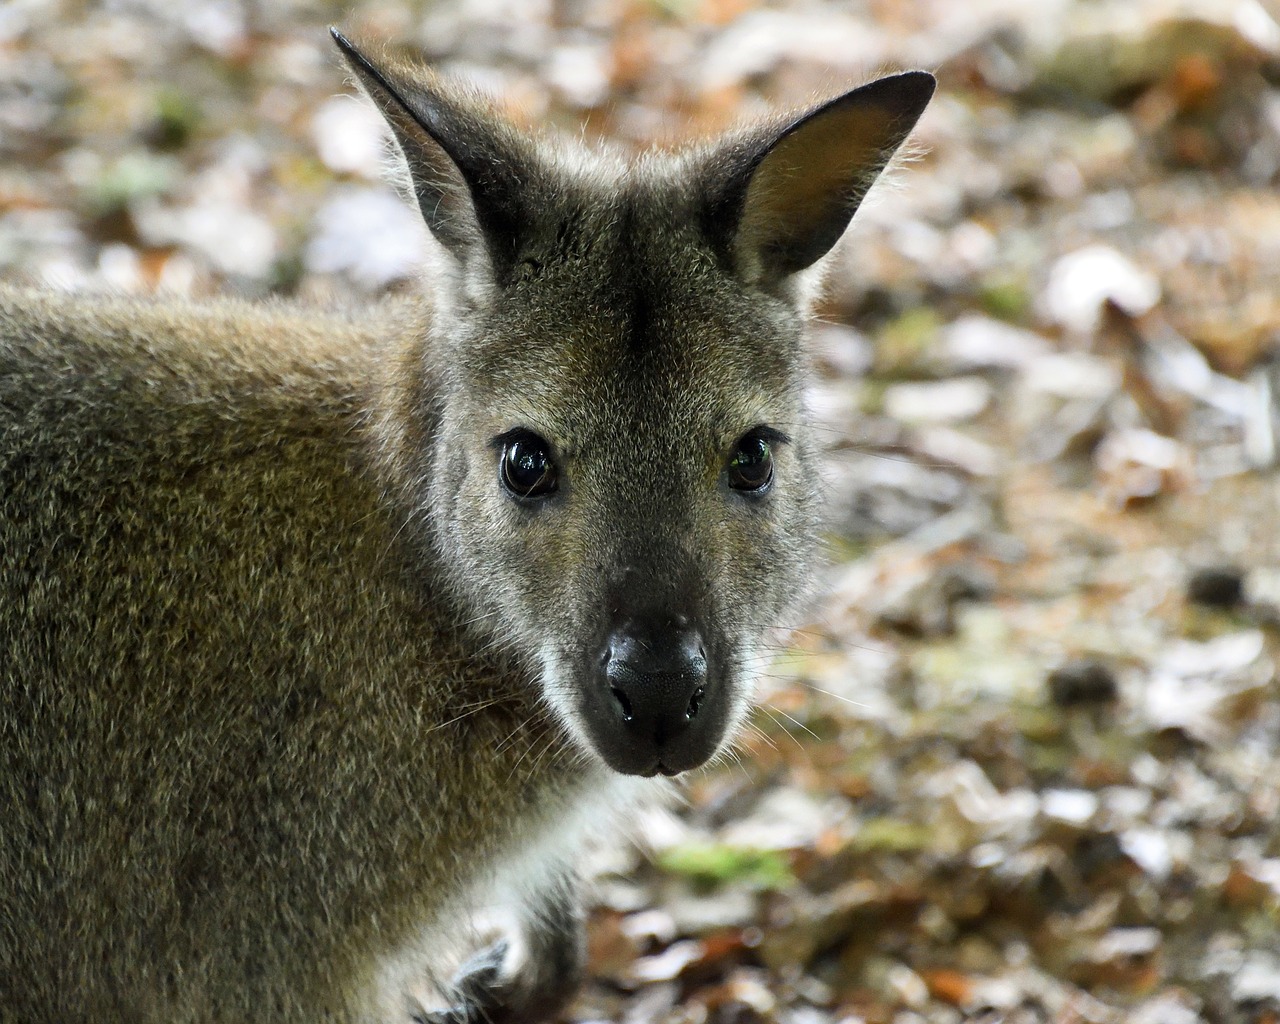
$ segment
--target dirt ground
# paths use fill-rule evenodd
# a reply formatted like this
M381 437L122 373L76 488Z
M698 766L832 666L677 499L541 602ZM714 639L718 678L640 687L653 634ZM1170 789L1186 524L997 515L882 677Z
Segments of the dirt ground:
M332 23L424 53L436 67L480 82L513 116L636 147L698 134L901 67L936 69L942 88L918 129L914 154L868 202L835 259L814 333L816 364L811 400L828 444L828 577L779 647L762 706L734 765L689 780L687 806L637 823L639 845L596 854L590 982L566 1020L664 1024L995 1023L1274 1024L1280 1020L1280 528L1280 5L1273 0L792 0L466 0L461 3L9 0L0 6L0 278L66 288L269 295L352 302L411 286L423 231L380 176L384 150L376 117L346 86L324 28Z

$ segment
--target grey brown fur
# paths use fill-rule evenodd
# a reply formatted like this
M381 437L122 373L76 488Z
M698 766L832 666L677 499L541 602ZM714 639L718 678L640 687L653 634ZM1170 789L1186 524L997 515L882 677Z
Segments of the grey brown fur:
M586 826L662 784L639 777L698 764L730 737L746 710L762 632L798 593L811 552L814 512L812 455L799 399L804 379L800 272L827 251L927 100L933 84L918 72L837 101L805 122L780 122L698 151L628 163L529 141L419 68L366 57L339 39L366 89L391 122L440 254L419 299L338 315L277 305L158 303L0 291L0 1022L526 1021L552 1016L572 991L582 956L571 859ZM628 735L611 714L599 666L645 622L643 637L693 636L707 703L705 740L678 765L663 737L638 740L644 759L613 770ZM518 896L529 952L524 969L499 945L464 967L451 1009L422 1011L411 990L434 976L470 907L499 893ZM561 486L542 502L516 501L499 486L500 437L516 428L534 431L553 451ZM726 484L726 464L746 434L763 425L778 433L768 493L748 498Z

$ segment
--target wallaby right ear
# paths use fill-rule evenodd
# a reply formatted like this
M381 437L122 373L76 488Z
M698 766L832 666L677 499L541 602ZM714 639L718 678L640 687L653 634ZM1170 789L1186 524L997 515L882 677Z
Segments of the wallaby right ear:
M512 266L521 243L530 229L529 205L524 190L537 165L537 157L508 124L481 113L482 103L470 102L421 69L398 66L388 59L376 62L333 27L329 32L367 93L387 121L406 160L416 198L426 224L438 241L463 265L487 256L495 276L502 277Z
M936 80L928 72L914 71L881 78L827 102L792 121L749 133L712 154L707 226L742 279L769 288L811 265L828 252L840 237L875 179L911 131L933 94Z

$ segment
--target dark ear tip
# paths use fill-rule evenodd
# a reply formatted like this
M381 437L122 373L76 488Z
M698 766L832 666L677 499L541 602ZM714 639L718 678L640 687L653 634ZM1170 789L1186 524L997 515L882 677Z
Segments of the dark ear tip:
M921 70L904 72L902 77L909 81L911 88L918 89L926 101L933 96L937 87L937 77L929 72Z
M905 105L919 111L928 103L936 91L937 79L932 73L920 70L913 70L890 76L877 83L896 94Z
M329 26L329 33L331 38L349 61L372 70L369 60L361 50L340 30L335 26Z
M920 88L926 88L931 92L936 86L937 79L935 75L930 72L918 69L905 71L890 77L895 77L902 80L911 82L918 83Z
M348 38L336 26L329 26L329 34L344 56L353 70L364 75L372 76L385 88L389 88L382 74L359 47Z

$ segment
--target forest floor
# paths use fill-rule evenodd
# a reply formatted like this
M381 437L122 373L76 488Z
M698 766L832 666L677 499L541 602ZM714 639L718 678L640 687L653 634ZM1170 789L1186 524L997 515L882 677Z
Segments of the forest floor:
M519 117L633 145L703 133L896 67L936 68L942 88L916 133L916 153L867 204L834 262L814 334L818 367L810 399L827 444L829 576L781 648L739 762L687 782L687 805L638 822L640 846L596 855L590 982L566 1019L644 1024L950 1024L961 1021L1074 1024L1274 1024L1280 1020L1280 475L1280 6L1255 0L973 0L813 0L757 5L744 0L485 0L432 4L140 0L105 4L12 0L0 8L0 279L133 292L286 294L317 301L358 301L407 287L423 245L421 229L381 178L382 142L373 112L349 94L324 29L330 21L423 51L438 68L478 80Z

